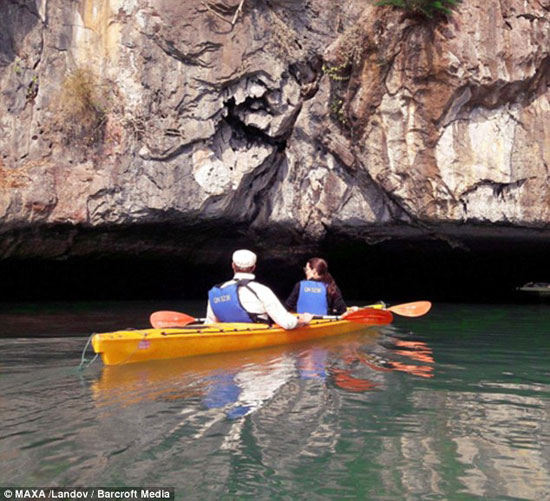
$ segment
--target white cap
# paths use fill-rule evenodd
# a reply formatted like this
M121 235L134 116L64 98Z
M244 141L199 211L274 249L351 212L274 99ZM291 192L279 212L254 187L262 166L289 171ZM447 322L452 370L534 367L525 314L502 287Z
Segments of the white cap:
M232 258L234 264L240 268L249 268L255 265L257 258L256 254L250 251L245 249L241 249L234 252Z

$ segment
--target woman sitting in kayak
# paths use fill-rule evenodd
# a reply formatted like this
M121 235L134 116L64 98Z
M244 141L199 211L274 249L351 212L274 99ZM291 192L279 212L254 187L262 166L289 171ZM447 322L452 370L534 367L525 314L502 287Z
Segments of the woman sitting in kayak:
M340 315L346 312L347 308L342 296L341 292L328 270L328 263L322 258L315 257L309 259L304 269L306 279L299 282L295 285L292 292L286 301L286 307L290 310L299 313L311 313L315 315Z

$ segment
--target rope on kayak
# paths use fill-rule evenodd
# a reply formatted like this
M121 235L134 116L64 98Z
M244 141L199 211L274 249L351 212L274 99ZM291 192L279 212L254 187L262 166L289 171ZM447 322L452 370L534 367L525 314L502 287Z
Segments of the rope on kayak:
M81 361L78 367L78 370L83 370L88 368L98 357L100 353L96 353L92 359L86 359L85 355L88 348L95 333L92 333L89 337L83 350L81 357ZM124 359L117 363L111 365L120 365L128 362L132 356L136 353L140 346L140 343L146 339L148 332L145 332L143 336L140 340L136 345L135 349ZM129 330L136 330L134 329L126 329Z
M89 345L90 345L92 339L95 334L93 332L89 337L81 355L81 361L78 367L78 370L83 370L87 368L97 359L98 355L96 352L95 356L90 360L86 359L85 356L87 350Z

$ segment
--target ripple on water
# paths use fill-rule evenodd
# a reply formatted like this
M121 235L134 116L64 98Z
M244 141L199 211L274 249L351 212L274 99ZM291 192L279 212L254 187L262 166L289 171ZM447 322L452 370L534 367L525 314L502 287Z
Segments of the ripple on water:
M278 498L307 497L311 499L431 499L511 498L540 500L550 491L549 354L544 324L549 316L537 309L527 314L520 309L436 305L428 318L412 320L396 318L395 325L365 334L275 349L116 367L93 366L82 374L72 370L79 362L84 340L9 340L0 347L3 430L0 437L0 481L16 485L97 485L97 478L107 485L173 485L182 498L193 498L199 491L206 498Z

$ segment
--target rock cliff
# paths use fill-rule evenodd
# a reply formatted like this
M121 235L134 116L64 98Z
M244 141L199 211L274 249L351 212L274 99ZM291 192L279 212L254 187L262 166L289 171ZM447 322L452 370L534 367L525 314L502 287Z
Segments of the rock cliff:
M4 0L0 5L0 257L58 258L107 254L175 255L206 247L202 243L257 239L273 257L290 246L305 248L330 237L375 242L385 239L439 239L459 247L469 239L499 237L550 240L550 186L550 0L468 0L448 19L426 19L397 9L376 6L366 0L185 0Z

